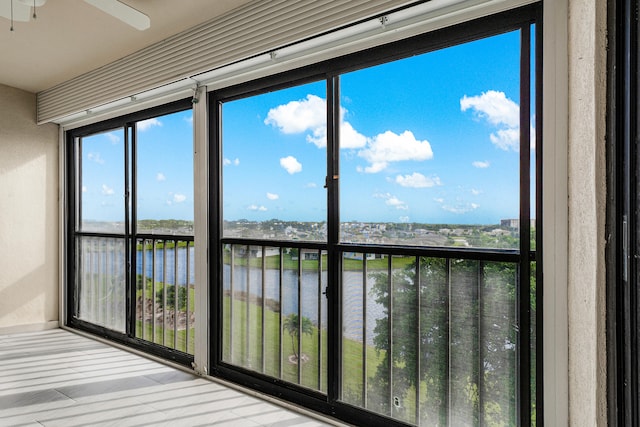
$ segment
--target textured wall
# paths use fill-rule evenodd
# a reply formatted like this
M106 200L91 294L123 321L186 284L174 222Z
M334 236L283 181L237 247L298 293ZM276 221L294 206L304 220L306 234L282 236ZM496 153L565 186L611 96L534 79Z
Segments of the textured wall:
M58 320L58 140L58 127L52 124L36 126L36 95L0 84L0 330L26 330Z
M606 425L606 371L605 322L605 216L606 186L605 162L606 52L606 0L570 0L569 5L568 35L569 39L569 184L569 248L568 271L569 371L569 408L570 424L574 426Z

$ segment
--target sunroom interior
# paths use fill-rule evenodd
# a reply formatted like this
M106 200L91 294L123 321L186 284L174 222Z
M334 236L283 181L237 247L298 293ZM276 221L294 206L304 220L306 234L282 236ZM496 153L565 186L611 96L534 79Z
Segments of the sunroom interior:
M201 377L198 388L212 381L313 417L315 422L382 425L594 425L617 419L607 398L615 373L608 375L607 292L606 224L607 212L607 16L615 2L575 0L340 0L184 2L130 0L106 3L130 6L150 18L150 27L138 30L90 1L2 0L0 13L0 201L0 361L18 357L26 344L74 345L77 334L154 360L151 372L172 366ZM281 415L291 425L313 421ZM205 400L213 404L219 395L213 388ZM269 425L255 418L246 425Z

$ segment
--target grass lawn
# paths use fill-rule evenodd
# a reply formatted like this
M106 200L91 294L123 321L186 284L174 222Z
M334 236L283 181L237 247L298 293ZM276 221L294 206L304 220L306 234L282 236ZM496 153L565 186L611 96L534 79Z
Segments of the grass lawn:
M297 270L299 261L293 257L294 250L292 249L291 253L283 252L283 268L286 270ZM378 270L384 270L388 269L388 258L377 258L379 259L367 260L367 268L369 271ZM343 270L348 271L362 271L363 261L347 258L343 260ZM414 262L415 257L392 257L392 267L400 269L404 268ZM265 268L278 270L280 267L280 255L265 256ZM308 271L313 271L318 269L318 260L302 260L302 269ZM249 257L250 267L257 268L262 268L262 257ZM235 255L234 260L234 265L239 266L247 266L247 260L246 256ZM323 272L327 270L327 255L323 254L321 258ZM230 262L230 251L224 250L224 263L228 265Z
M231 311L231 298L227 295L224 299L223 313L225 313L223 325L223 360L233 364L320 391L327 392L327 332L325 327L318 329L315 324L311 329L311 333L302 335L301 352L309 358L303 361L298 377L298 364L289 360L298 350L298 340L296 336L292 337L284 329L280 335L280 313L268 309L264 310L264 346L262 337L263 325L263 307L237 298L233 300L233 311ZM344 389L362 390L362 355L363 343L343 337L343 353ZM378 352L371 346L367 346L367 376L374 376L377 366L384 360L384 352ZM233 323L233 335L229 332Z

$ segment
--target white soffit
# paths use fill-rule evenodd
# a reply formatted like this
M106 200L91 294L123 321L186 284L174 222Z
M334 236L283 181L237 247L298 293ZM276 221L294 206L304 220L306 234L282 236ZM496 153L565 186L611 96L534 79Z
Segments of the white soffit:
M410 3L406 0L256 0L193 28L175 35L112 63L68 81L38 94L37 116L39 123L48 122L125 97L217 68L266 52L275 48L297 42Z
M530 0L433 0L391 13L384 13L412 2L393 0L274 0L253 2L228 14L193 28L106 66L39 93L37 106L39 123L54 122L73 127L119 110L141 107L152 100L189 96L197 85L219 88L364 49L534 2ZM253 29L248 35L247 28Z

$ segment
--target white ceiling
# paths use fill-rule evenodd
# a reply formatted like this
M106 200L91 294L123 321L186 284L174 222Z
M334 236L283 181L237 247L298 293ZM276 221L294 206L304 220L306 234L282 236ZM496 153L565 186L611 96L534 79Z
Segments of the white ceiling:
M123 2L149 16L151 21L151 27L144 31L138 31L81 0L48 0L44 6L37 8L37 19L26 22L14 22L14 31L10 32L10 20L0 17L0 83L36 93L106 64L229 11L252 0L123 0ZM5 3L12 0L0 0Z

